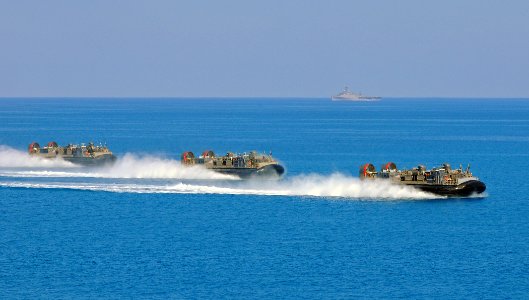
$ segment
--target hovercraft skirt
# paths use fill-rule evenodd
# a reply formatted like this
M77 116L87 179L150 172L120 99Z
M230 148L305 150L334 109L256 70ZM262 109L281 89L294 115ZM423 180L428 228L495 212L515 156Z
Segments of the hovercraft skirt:
M486 186L483 182L476 180L472 180L456 185L448 186L450 185L423 185L415 184L410 186L415 187L423 191L439 195L457 197L465 197L469 196L473 194L481 194L486 190Z
M254 177L280 177L284 172L284 167L278 164L272 164L259 168L242 168L238 167L228 168L224 167L216 168L210 168L210 170L220 173L228 175L232 175L237 176L243 179L246 179Z

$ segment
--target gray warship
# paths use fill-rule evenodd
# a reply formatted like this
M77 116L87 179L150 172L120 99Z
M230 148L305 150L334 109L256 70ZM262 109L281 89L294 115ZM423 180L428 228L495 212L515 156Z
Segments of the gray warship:
M33 142L28 147L28 151L30 155L43 158L50 159L59 158L72 163L87 166L97 166L114 162L116 158L110 150L105 145L95 145L91 142L86 145L84 143L80 145L69 144L66 146L60 146L55 142L53 141L48 143L46 147L40 147L39 143Z
M486 185L470 172L470 164L464 171L461 165L458 169L452 169L449 163L445 163L439 167L427 170L425 166L421 165L409 170L398 170L394 163L390 162L383 166L378 173L372 164L368 163L360 167L359 174L361 179L374 179L378 178L383 179L390 180L391 183L396 184L411 186L420 190L444 196L459 197L466 197L475 194L482 194L486 189Z
M377 101L381 99L381 97L371 96L362 95L361 93L357 93L351 92L347 86L345 87L344 87L343 91L338 94L331 97L332 102L333 101L360 101L358 102L367 101Z
M214 152L210 150L206 150L199 157L195 157L194 153L190 151L182 153L181 158L181 163L186 166L197 165L201 165L210 170L220 173L230 175L234 175L244 179L255 177L280 177L285 171L284 167L282 166L269 154L258 153L254 151L249 152L249 153L237 154L229 152L222 156L216 156Z

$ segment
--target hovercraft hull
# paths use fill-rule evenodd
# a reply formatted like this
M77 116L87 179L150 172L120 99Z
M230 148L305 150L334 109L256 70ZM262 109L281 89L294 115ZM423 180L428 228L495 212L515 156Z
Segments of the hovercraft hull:
M259 178L268 177L272 178L279 177L284 174L284 167L278 164L271 164L258 168L253 168L233 167L229 168L225 167L213 168L207 168L210 170L220 173L228 175L232 175L237 176L243 179L248 179L254 177L261 177Z
M423 184L412 184L410 185L423 191L439 195L453 197L467 197L473 194L479 194L483 193L486 189L486 185L482 182L477 180L470 180L457 185L445 185Z
M103 155L95 157L62 157L63 160L70 162L74 164L85 166L100 166L114 163L116 159L116 156L109 154L111 155Z

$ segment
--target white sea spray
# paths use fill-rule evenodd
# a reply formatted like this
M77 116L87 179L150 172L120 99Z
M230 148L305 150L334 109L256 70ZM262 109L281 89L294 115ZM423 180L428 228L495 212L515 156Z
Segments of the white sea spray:
M73 189L97 191L139 193L219 194L248 195L270 195L360 199L431 199L437 196L405 186L394 185L386 181L364 181L343 173L323 174L306 174L289 177L282 180L240 180L236 177L217 173L200 166L189 167L181 165L179 161L173 159L146 155L125 154L113 164L101 167L80 167L59 159L50 160L31 156L21 151L0 145L0 176L12 180L0 182L0 186L8 187ZM42 182L47 178L51 179L64 178L61 182ZM119 183L108 182L104 179L121 179ZM18 178L26 178L23 182L15 180ZM74 183L66 178L76 178Z

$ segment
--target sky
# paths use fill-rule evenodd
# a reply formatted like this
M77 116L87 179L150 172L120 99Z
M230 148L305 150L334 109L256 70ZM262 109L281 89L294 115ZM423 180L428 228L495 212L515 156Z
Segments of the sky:
M145 1L126 0L56 1L0 0L0 97L327 97L338 92L346 85L365 94L389 97L529 97L529 0L449 0L441 1L407 0L379 0L365 1L343 0L313 1L309 0L225 1L196 0L192 1L167 0Z

